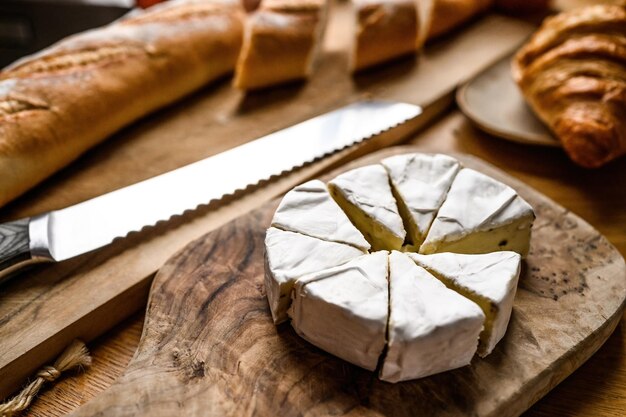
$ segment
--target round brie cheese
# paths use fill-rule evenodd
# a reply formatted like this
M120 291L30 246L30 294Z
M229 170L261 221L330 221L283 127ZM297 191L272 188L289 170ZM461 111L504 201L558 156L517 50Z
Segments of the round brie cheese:
M522 258L528 251L534 214L532 209L512 188L476 171L462 167L458 161L446 155L406 154L385 159L379 164L362 167L343 173L326 184L316 179L300 185L285 195L274 216L265 241L265 285L271 313L276 324L289 319L296 333L316 346L355 365L378 372L380 379L393 382L423 377L467 365L475 354L487 356L505 334L513 306Z

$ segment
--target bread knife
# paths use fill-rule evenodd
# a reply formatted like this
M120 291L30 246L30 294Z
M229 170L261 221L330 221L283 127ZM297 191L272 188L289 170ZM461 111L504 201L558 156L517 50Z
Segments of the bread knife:
M115 239L182 214L273 177L280 175L351 146L361 143L383 132L415 119L422 114L422 108L412 104L381 101L361 101L316 117L191 164L69 207L0 225L0 283L25 266L37 262L60 262L108 245Z

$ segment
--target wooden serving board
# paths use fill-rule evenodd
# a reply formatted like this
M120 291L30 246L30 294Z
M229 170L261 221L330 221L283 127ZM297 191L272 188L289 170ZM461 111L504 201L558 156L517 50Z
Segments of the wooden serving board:
M178 415L257 415L266 416L384 415L515 416L520 414L589 358L609 336L621 318L626 301L626 268L623 257L603 236L583 220L536 191L480 160L466 155L455 155L467 166L477 169L514 187L534 208L537 214L529 255L523 268L509 329L492 354L485 359L475 358L470 366L419 380L395 384L382 382L372 373L351 365L316 348L299 338L288 324L275 327L270 316L263 283L264 265L263 259L265 231L278 204L278 199L225 225L188 245L161 268L153 282L143 333L138 350L124 375L105 392L77 410L72 416L125 415L165 416ZM328 179L345 170L375 162L389 155L419 150L413 146L380 151L350 164L323 178Z
M216 83L170 107L152 115L117 134L21 198L0 210L0 221L8 221L71 205L193 162L365 97L405 101L426 106L428 114L423 123L431 121L452 103L454 87L514 50L533 29L531 25L514 19L496 15L487 16L456 34L428 46L419 59L405 59L353 77L348 72L347 49L351 41L350 14L346 4L338 3L330 21L319 68L310 82L247 94L232 89L228 80ZM106 248L56 265L42 265L20 275L18 279L0 289L0 400L14 392L43 364L52 361L75 337L90 341L145 305L151 278L165 261L189 242L266 202L305 179L399 139L397 134L395 138L354 147L250 191L164 226L118 241Z

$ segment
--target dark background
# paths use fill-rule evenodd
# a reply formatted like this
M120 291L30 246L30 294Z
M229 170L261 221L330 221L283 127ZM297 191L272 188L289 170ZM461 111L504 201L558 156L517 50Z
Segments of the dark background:
M71 34L95 27L105 25L127 13L131 9L123 3L135 3L117 0L100 2L105 4L90 4L83 0L0 0L0 69L19 58L42 49Z

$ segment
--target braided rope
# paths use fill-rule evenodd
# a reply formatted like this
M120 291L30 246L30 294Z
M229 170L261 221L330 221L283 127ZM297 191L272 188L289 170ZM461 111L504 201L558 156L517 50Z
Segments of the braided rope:
M91 358L85 344L79 340L74 340L58 358L52 366L45 366L36 373L35 379L31 382L19 393L14 397L4 403L0 404L0 417L14 417L29 407L45 382L53 382L59 378L63 372L75 368L81 368L91 366Z

